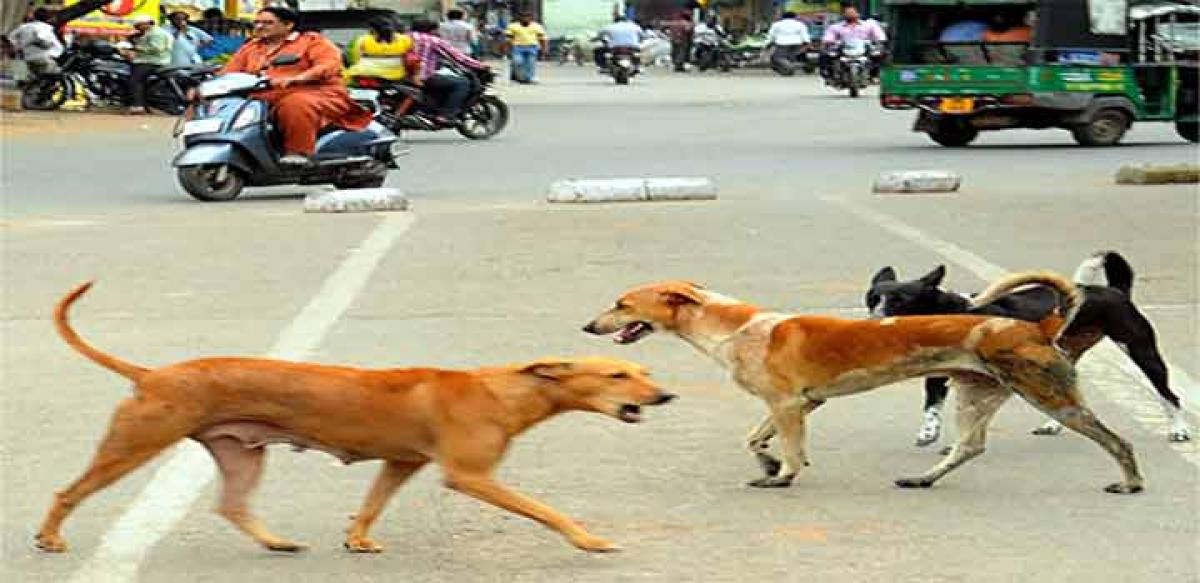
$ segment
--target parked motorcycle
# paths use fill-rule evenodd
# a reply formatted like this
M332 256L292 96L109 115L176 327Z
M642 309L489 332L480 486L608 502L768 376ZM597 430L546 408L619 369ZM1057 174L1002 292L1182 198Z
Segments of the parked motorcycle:
M829 48L827 55L830 60L831 66L826 79L826 84L838 90L847 89L851 97L858 97L861 91L869 86L871 73L872 59L878 59L880 54L877 48L870 42L859 39L849 39Z
M128 106L130 102L128 91L128 81L130 74L130 63L120 55L112 44L104 41L95 41L70 47L58 59L59 68L57 72L40 75L24 84L21 97L22 107L33 110L56 110L67 101L83 97L92 105ZM147 77L145 99L148 107L173 115L180 115L187 107L187 92L212 76L217 67L206 65L161 68Z
M630 79L640 73L640 58L637 50L631 47L616 47L606 52L606 70L618 85L625 85L629 83Z
M432 131L454 129L467 138L477 140L488 139L503 130L509 119L508 107L490 88L496 76L490 71L459 70L471 83L470 91L461 111L451 125L438 123L435 119L436 102L421 89L401 81L395 81L374 77L354 77L350 80L351 96L357 102L374 113L377 121L394 132L405 130Z
M275 126L269 104L254 97L255 93L270 88L270 81L264 76L233 72L202 83L198 89L201 101L194 106L195 116L183 124L180 133L184 148L173 161L179 183L188 194L201 201L227 201L235 199L246 186L263 186L287 184L332 184L339 188L369 188L382 186L388 170L396 167L397 136L376 121L362 131L350 131L334 127L325 128L319 135L313 162L303 167L279 165L281 136ZM274 58L272 67L298 62L298 56L285 54Z
M733 54L729 43L722 39L715 44L707 43L698 43L693 46L694 54L693 59L696 66L701 72L716 68L722 72L729 72L734 66Z

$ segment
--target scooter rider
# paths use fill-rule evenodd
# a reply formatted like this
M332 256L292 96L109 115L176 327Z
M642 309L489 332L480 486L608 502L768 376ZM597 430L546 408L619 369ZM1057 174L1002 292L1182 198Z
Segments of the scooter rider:
M601 30L599 35L603 42L595 51L594 58L598 67L602 69L606 69L606 55L618 49L631 49L636 56L639 52L642 40L648 37L642 26L628 20L624 15L618 15L613 18L613 23Z
M831 58L828 53L830 48L838 45L847 40L855 39L872 42L879 46L886 42L886 34L875 20L871 19L864 21L860 20L859 12L854 6L848 6L843 11L844 20L827 28L824 33L822 41L825 50L821 51L819 64L822 77L828 79L831 75ZM873 58L871 65L871 78L878 78L879 61Z
M812 41L806 24L800 20L795 12L785 11L779 20L772 24L768 31L767 44L775 47L775 58L789 62L793 61L801 50Z
M363 130L372 120L371 114L352 101L341 80L342 61L340 52L334 44L317 32L295 32L299 14L285 7L269 6L258 11L253 19L255 38L245 43L233 56L220 73L235 73L266 74L271 80L272 88L256 94L256 98L271 103L276 121L282 130L284 155L279 160L280 164L298 166L308 165L315 150L317 133L325 124L333 123L350 130ZM269 62L279 55L294 55L300 59L295 64L272 67Z

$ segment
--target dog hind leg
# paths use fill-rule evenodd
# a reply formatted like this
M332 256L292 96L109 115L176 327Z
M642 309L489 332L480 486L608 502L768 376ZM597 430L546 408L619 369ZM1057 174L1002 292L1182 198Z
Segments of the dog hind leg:
M426 464L427 460L418 461L386 461L375 480L363 505L355 515L343 546L353 552L378 553L384 548L367 537L367 532L382 511L384 506L397 489Z
M1183 414L1179 397L1170 389L1168 381L1168 369L1158 349L1153 329L1141 314L1136 314L1144 325L1147 333L1127 339L1112 336L1117 345L1127 354L1151 382L1159 396L1165 411L1172 423L1168 436L1170 442L1185 442L1191 440L1191 431Z
M269 532L259 519L252 514L247 501L258 484L261 477L265 455L265 446L248 447L239 440L228 436L201 441L209 451L218 467L222 478L222 488L217 512L264 547L275 551L294 552L305 550L306 546L282 539Z
M942 425L942 412L948 392L948 379L944 377L930 377L925 379L925 398L923 422L917 433L915 443L916 447L924 447L937 442L940 437Z
M992 379L976 375L960 375L956 380L957 397L956 422L959 433L958 439L946 458L919 476L894 480L896 485L903 488L928 488L945 475L984 452L986 444L986 430L995 414L1011 395L1011 391Z
M60 534L61 523L88 496L108 486L153 458L162 451L187 435L188 430L181 419L163 419L173 412L160 404L132 398L124 401L117 408L106 435L100 443L88 469L66 489L55 494L55 499L35 538L37 547L46 552L64 552L67 544Z

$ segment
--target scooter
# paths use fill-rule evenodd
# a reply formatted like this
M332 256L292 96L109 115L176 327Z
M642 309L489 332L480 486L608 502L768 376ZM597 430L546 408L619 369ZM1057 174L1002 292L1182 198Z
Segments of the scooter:
M254 98L254 93L270 88L270 80L264 76L233 72L205 82L197 88L201 101L194 105L195 116L183 124L179 132L184 148L173 161L179 183L188 194L201 201L229 201L239 196L245 186L263 186L287 184L332 184L339 188L370 188L382 186L388 170L396 167L396 157L403 152L395 134L379 123L373 122L363 131L349 131L334 127L324 129L318 136L314 160L306 166L293 167L279 164L281 136L273 122L269 104ZM300 59L295 55L283 54L271 61L272 67L293 64Z

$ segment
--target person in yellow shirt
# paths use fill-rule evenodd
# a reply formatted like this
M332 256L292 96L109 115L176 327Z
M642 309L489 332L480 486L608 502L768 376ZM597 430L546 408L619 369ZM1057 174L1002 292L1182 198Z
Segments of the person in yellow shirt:
M353 41L347 51L347 58L350 66L344 70L343 77L347 80L357 77L375 77L395 81L403 80L407 73L403 56L412 48L413 41L409 36L398 33L396 24L391 18L377 17L368 22L369 33L361 36Z
M535 68L539 53L547 52L547 35L541 24L533 21L532 14L527 12L520 14L517 22L510 23L505 31L512 61L512 67L511 78L519 83L535 83Z

